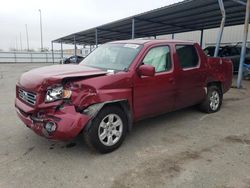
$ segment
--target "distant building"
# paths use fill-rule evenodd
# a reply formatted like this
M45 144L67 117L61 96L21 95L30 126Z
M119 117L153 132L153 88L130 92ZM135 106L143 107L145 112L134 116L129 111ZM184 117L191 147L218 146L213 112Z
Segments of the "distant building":
M85 47L81 49L81 53L83 57L85 57L90 53L92 49L90 49L90 47L85 46Z
M78 49L76 51L77 55L79 55L85 57L91 52L92 49L93 51L93 47L91 50L89 46L85 46L84 48ZM75 51L73 47L72 49L63 49L63 56L66 57L72 56L75 55ZM55 50L55 52L57 52L61 53L61 50Z
M224 31L222 36L221 45L234 45L240 42L241 44L243 36L243 31L244 25L236 25L238 26L232 26L226 27L225 26ZM203 41L203 45L202 47L204 48L208 46L215 45L219 28L214 28L216 29L212 29L204 30ZM200 37L201 31L191 31L193 32L189 32L174 34L174 38L176 39L185 40L191 40L200 43ZM172 35L163 35L161 36L156 37L158 38L162 38L171 39L172 37ZM250 39L250 31L248 34L248 39ZM250 46L250 41L247 44L249 48Z

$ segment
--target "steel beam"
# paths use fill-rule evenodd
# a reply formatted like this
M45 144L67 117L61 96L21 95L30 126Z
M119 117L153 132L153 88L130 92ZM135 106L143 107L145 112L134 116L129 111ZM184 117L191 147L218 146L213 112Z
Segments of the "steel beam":
M216 46L214 54L214 57L217 57L218 55L220 45L223 32L226 18L226 14L224 6L223 0L218 0L219 6L221 11L222 17L221 23L218 35L217 36Z
M121 31L110 29L101 29L102 31L106 31L116 33L122 34L126 36L126 37L129 36L127 37L131 36L131 32L127 32ZM136 32L136 34L137 34L141 37L149 37L153 35L144 35L146 34Z
M65 41L70 43L73 44L74 44L74 42L75 40L77 45L81 45L83 43L88 43L84 40L81 40L82 38L85 39L85 37L82 37L78 38L79 35L74 35L73 39L72 40L70 39L63 39L63 40L65 44Z
M76 35L76 41L81 41L82 42L89 43L84 40L81 39L86 39L91 38L91 36L83 35ZM98 29L98 40L99 42L101 38L102 39L113 40L110 38L105 37L102 35L103 36L99 36L101 29Z
M247 5L248 4L240 0L231 0L233 1L244 6L245 6Z
M243 38L242 46L241 50L240 61L238 73L237 86L237 88L241 88L242 86L243 70L243 66L245 59L246 49L246 45L248 33L249 23L250 4L250 0L247 0L246 10L245 19L244 29Z
M196 30L196 28L191 28L184 26L177 25L172 23L168 23L160 21L154 21L150 19L135 18L137 19L135 20L138 20L154 24L157 24L163 26L169 25L168 26L181 28L186 29L192 29Z

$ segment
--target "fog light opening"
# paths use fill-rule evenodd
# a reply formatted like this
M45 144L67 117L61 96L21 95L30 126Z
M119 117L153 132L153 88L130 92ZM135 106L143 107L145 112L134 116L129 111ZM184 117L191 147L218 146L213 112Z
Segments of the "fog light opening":
M55 122L50 121L45 124L45 128L48 133L52 133L53 132L57 129L55 128L57 127Z

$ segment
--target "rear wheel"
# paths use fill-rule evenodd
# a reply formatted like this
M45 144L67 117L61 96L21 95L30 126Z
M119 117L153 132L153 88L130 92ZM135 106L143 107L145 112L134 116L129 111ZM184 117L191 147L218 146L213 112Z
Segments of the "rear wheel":
M222 103L223 96L222 92L220 88L216 86L209 86L207 90L207 95L205 99L200 105L200 109L205 112L209 113L213 113L219 111L220 108Z
M102 109L93 120L90 129L86 132L84 132L84 137L87 144L92 148L93 148L101 153L106 153L111 152L118 148L122 143L127 133L127 119L125 113L119 107L115 106L107 106Z

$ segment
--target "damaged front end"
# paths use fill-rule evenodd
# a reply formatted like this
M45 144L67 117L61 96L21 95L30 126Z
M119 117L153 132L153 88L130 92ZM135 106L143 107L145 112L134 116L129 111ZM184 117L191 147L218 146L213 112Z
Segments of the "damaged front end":
M49 87L44 91L37 91L37 93L30 92L19 85L17 87L16 97L15 104L16 110L19 117L27 127L31 129L37 134L46 138L54 140L69 140L77 136L84 128L88 123L91 118L91 116L87 114L83 114L76 105L72 102L79 94L79 88L72 87L72 84L67 84L63 86L58 84Z
M18 99L16 99L15 105L18 116L22 120L25 125L31 129L37 134L53 140L68 140L72 139L78 135L84 127L89 122L90 118L88 115L82 114L76 111L74 106L70 105L64 105L59 108L55 107L52 108L40 109L37 111L35 111L25 104Z

